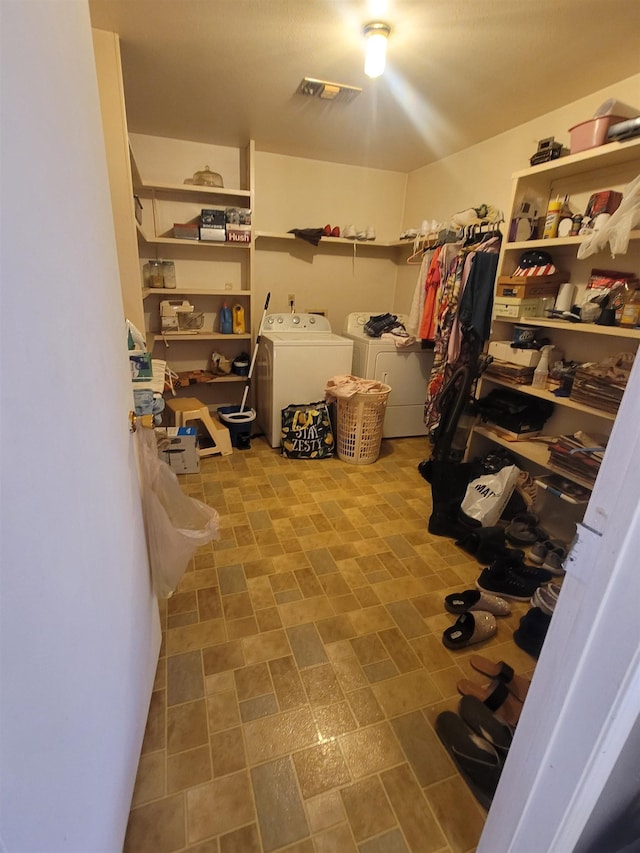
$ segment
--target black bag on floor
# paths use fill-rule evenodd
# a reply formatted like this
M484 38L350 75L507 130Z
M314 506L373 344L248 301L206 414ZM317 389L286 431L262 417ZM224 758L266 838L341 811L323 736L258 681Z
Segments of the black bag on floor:
M291 404L282 410L281 449L282 455L288 458L302 458L306 459L327 458L334 456L334 438L328 411L326 404L322 401L309 404Z

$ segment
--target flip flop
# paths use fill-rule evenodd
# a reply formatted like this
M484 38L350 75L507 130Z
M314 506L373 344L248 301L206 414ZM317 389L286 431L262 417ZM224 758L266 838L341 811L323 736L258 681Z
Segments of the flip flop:
M485 611L497 616L508 616L511 612L511 608L505 600L491 594L482 592L476 589L468 589L458 593L454 593L446 596L444 600L445 609L449 612L455 614L461 614L470 611Z
M466 694L461 699L459 705L459 715L470 728L478 735L482 737L492 745L503 762L505 761L513 738L513 728L500 720L477 698Z
M497 628L495 617L490 613L483 611L478 611L474 613L466 612L461 615L453 626L449 627L443 632L442 641L445 646L450 649L457 649L481 642L495 635Z
M457 682L457 690L463 695L473 696L483 703L491 711L504 722L515 728L518 722L523 704L512 696L504 683L498 680L493 681L488 685L483 685L467 679L463 679Z
M437 734L450 755L463 778L478 801L485 809L489 809L502 771L503 763L493 746L487 741L475 734L458 715L450 711L445 711L438 715L435 724Z
M470 665L477 671L486 676L503 682L509 690L519 701L524 702L531 683L526 678L516 675L512 667L502 661L496 662L490 660L484 657L476 655L472 655L469 660Z

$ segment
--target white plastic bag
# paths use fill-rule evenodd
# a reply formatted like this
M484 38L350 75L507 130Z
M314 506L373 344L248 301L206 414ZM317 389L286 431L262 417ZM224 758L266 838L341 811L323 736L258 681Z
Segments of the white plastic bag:
M624 188L622 201L619 207L611 216L602 228L589 234L580 245L577 252L578 259L583 259L603 249L608 241L612 257L621 254L626 254L631 231L640 223L640 175L639 175Z
M496 473L485 474L469 483L461 507L464 513L480 522L483 527L491 527L496 524L505 508L513 492L518 479L519 469L514 465L504 467Z
M158 457L156 437L153 429L137 429L138 444L142 474L142 502L148 551L155 593L160 598L169 598L176 588L190 560L199 546L219 537L219 516L216 510L184 493L175 474L167 464Z

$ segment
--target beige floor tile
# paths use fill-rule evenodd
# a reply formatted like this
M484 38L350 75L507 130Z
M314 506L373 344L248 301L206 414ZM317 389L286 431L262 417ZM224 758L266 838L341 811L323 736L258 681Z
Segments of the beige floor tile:
M266 632L253 637L244 638L242 641L246 663L249 664L276 659L290 654L291 650L285 630L276 630L274 631Z
M254 814L249 775L245 770L235 774L229 775L200 786L189 789L186 793L188 837L189 844L200 841L210 836L225 833L249 823L253 820Z
M166 694L166 690L157 690L152 693L145 731L141 751L142 754L166 748L166 715L167 711Z
M333 644L346 640L357 635L352 621L350 615L346 614L341 615L333 616L316 620L316 626L324 643L327 644Z
M338 743L334 741L330 741L300 751L292 755L302 794L305 799L315 796L323 792L349 783L351 779L349 772Z
M440 692L425 671L418 670L373 685L373 690L376 698L388 717L392 717L424 706L441 698Z
M328 659L321 638L314 623L301 624L287 628L287 634L297 665L300 669L326 663Z
M333 670L344 692L351 691L367 686L369 682L365 673L355 657L348 657L332 661Z
M212 733L230 728L238 725L241 721L237 698L234 690L214 694L206 698L207 717L209 732Z
M314 836L315 849L315 853L357 853L357 848L355 843L348 823L343 823Z
M429 787L425 791L425 796L442 828L453 853L462 853L471 849L477 844L484 825L483 813L464 782L458 775ZM464 820L460 820L460 815L464 815Z
M249 665L234 671L235 685L239 702L249 699L272 692L273 688L268 665L263 662L261 663Z
M301 671L301 678L311 706L317 708L335 703L345 699L342 690L331 664L325 664Z
M317 726L319 739L322 741L328 740L339 736L358 727L348 702L345 701L323 707L313 708L313 715Z
M395 664L400 672L406 672L420 668L421 664L412 648L397 627L381 631L378 635Z
M209 621L196 623L192 625L171 629L167 633L167 655L169 656L200 649L222 643L226 640L226 633L224 621L220 619L214 619Z
M346 815L341 797L338 791L328 791L314 797L307 799L305 804L309 826L312 832L317 833L336 825L342 823L346 820Z
M355 654L359 662L362 666L389 658L389 653L377 633L372 633L352 639L351 644Z
M319 596L312 598L307 598L297 601L282 604L280 607L280 614L285 627L289 627L293 626L325 619L333 615L333 610L329 601L325 596Z
M410 849L427 853L434 853L446 845L446 840L427 802L408 765L405 764L381 773L381 779L388 798L394 810Z
M167 658L167 705L171 706L204 697L204 682L201 652L199 650Z
M349 614L350 619L357 635L363 635L383 630L387 628L395 627L395 623L390 614L384 606L380 605L353 612Z
M190 749L208 742L207 715L205 700L203 699L168 708L167 713L167 752L171 754Z
M214 777L220 777L242 770L246 765L244 742L241 728L237 727L213 734L210 739L210 749L213 772Z
M248 721L275 714L280 710L275 694L271 693L244 701L239 703L241 719L245 723Z
M191 750L168 756L167 761L167 791L171 794L208 781L212 778L209 748L208 746L202 746Z
M353 778L360 778L403 762L404 756L397 740L388 722L381 722L344 735L338 740Z
M229 642L225 642L218 645L203 649L203 662L205 675L209 675L241 667L245 664L243 649L243 644L249 640L234 640Z
M259 825L264 851L268 853L286 845L299 841L309 835L309 829L303 804L299 792L295 774L290 757L285 757L253 768L251 774Z
M200 620L203 621L216 619L220 619L223 615L222 608L222 604L218 587L213 586L197 590L197 608Z
M356 841L358 842L387 830L396 825L396 820L385 793L383 787L376 776L361 780L341 789L341 794L349 823Z
M220 853L262 853L262 850L257 825L253 823L249 825L221 836L219 840L220 846Z
M404 839L399 829L394 829L366 842L359 846L359 853L409 853Z
M347 693L346 697L359 726L366 726L384 719L384 713L380 707L371 688L367 687L363 687L352 692Z
M235 689L235 681L233 671L225 671L216 674L205 676L205 694L210 695L215 693L226 692Z
M450 777L455 773L455 768L448 755L425 716L419 710L393 719L391 725L420 785L426 786Z
M307 697L293 656L289 656L269 661L269 667L280 710L285 711L299 707L307 703Z
M317 728L310 709L306 706L301 708L245 723L244 729L248 760L250 765L269 760L310 745L317 741Z
M184 799L182 795L177 795L131 810L124 846L124 853L171 853L184 847L185 843L185 832Z
M132 808L164 796L166 783L165 774L165 757L164 750L158 751L141 755L131 804Z

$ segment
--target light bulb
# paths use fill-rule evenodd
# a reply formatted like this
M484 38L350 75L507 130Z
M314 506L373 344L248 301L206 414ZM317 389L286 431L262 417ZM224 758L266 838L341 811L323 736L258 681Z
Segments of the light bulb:
M366 39L365 68L364 66L365 73L368 77L373 78L380 76L385 70L387 40L390 30L389 26L383 23L372 23L365 26L364 31Z

